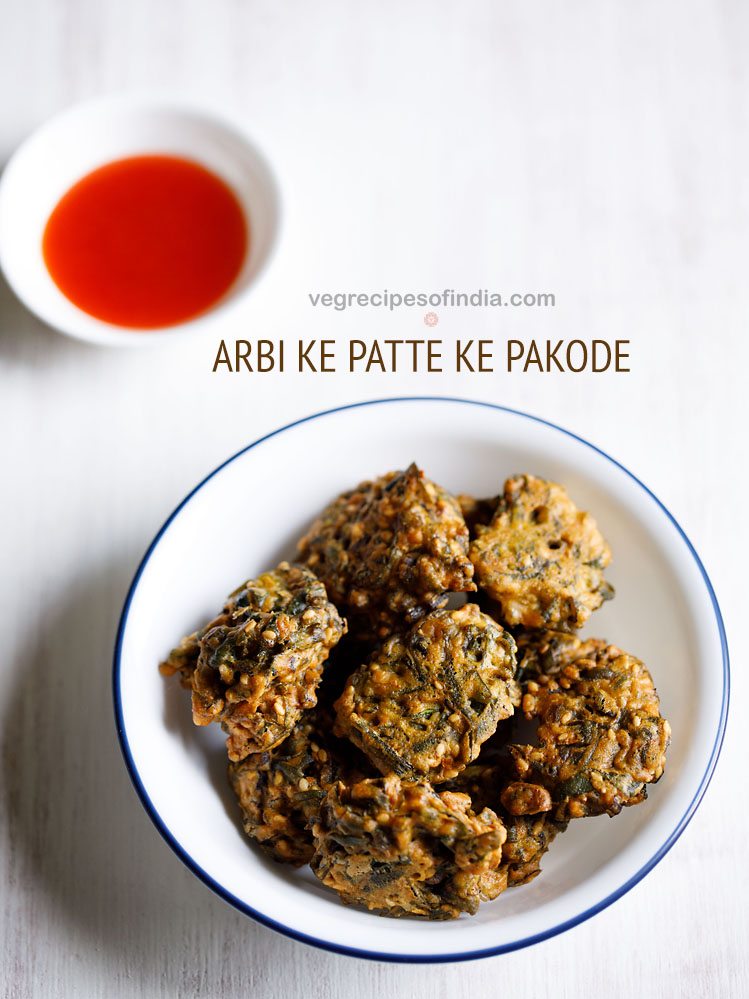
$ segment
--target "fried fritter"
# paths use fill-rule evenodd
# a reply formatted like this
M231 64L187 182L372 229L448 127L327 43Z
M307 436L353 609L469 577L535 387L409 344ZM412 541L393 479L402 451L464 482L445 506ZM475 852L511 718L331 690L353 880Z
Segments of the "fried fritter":
M457 918L462 912L475 913L481 901L494 898L506 887L506 876L500 869L506 832L500 819L487 808L477 815L471 810L468 796L452 792L436 793L427 783L402 781L395 774L379 779L359 781L348 787L341 782L332 786L323 801L318 821L313 826L316 850L312 862L313 871L324 884L336 890L345 903L362 905L376 913L389 916L423 916L433 919Z
M646 798L646 785L658 780L663 773L671 728L660 712L659 700L650 673L641 661L600 639L582 640L567 634L546 633L539 636L520 636L524 689L522 709L527 719L538 719L537 745L510 745L517 780L506 787L501 803L513 814L524 814L528 800L535 800L544 788L551 797L549 812L557 821L602 813L615 815L625 806L637 804ZM529 792L527 785L539 785L541 789Z
M506 874L508 887L523 885L534 879L541 872L541 861L555 837L565 831L568 823L555 821L546 811L540 809L538 814L511 814L502 803L504 790L508 785L508 760L501 763L485 765L480 762L467 767L455 780L449 783L449 788L469 795L474 811L488 808L496 812L500 817L507 830L507 838L503 846L501 870Z
M577 634L564 631L525 629L520 628L513 631L517 646L517 674L521 681L527 679L536 680L539 674L556 674L565 666L587 653L593 654L604 642L598 639L583 639Z
M197 726L219 721L228 734L227 749L232 762L279 745L292 729L304 710L314 706L324 660L345 632L346 624L327 597L325 587L308 568L283 562L277 569L249 581L232 593L220 615L198 634L199 655L194 670L188 672L194 657L195 636L185 639L161 668L165 673L180 671L192 689L193 720Z
M191 690L193 675L197 666L200 650L200 638L206 628L182 638L176 647L172 649L167 659L159 665L159 669L163 676L171 676L179 672L181 685Z
M426 777L435 782L448 780L478 755L481 744L495 732L498 722L513 713L513 698L518 693L514 682L516 645L510 634L481 612L474 603L454 610L437 610L421 620L405 635L392 635L370 661L353 673L336 704L336 734L349 737L384 774L392 773L411 778Z
M477 527L477 536L471 543L470 552L479 585L500 605L502 619L512 626L569 630L581 628L592 612L613 595L613 588L604 580L603 571L611 560L610 550L590 515L578 510L560 485L529 475L518 475L507 480L496 514L489 525Z
M331 600L347 614L352 632L368 637L380 638L411 624L430 611L444 605L448 593L474 591L472 564L468 557L468 531L456 500L412 464L405 471L389 473L373 481L364 482L331 502L299 544L300 557L325 583Z
M528 883L541 873L541 861L554 839L567 828L566 823L556 822L544 813L540 815L514 816L504 819L507 830L507 839L503 849L503 866L506 865L508 887L517 887Z
M229 763L229 779L240 806L245 832L276 860L298 866L309 863L314 852L313 839L309 824L318 815L322 799L329 788L339 779L351 782L365 776L354 757L357 752L351 745L330 735L331 722L327 714L316 709L305 713L284 742L265 752L251 754L239 763Z
M309 863L318 879L348 903L388 917L417 916L439 921L478 911L479 904L536 877L550 844L574 818L618 812L645 799L648 785L662 777L670 736L649 671L640 660L599 639L582 640L575 632L614 591L602 575L612 556L592 517L576 508L562 486L528 474L509 478L498 498L452 497L414 465L352 488L328 505L299 544L301 564L283 564L234 591L216 618L181 641L159 668L191 690L194 723L220 722L228 736L229 776L247 836L273 859L296 867ZM448 610L449 594L475 591L475 602Z

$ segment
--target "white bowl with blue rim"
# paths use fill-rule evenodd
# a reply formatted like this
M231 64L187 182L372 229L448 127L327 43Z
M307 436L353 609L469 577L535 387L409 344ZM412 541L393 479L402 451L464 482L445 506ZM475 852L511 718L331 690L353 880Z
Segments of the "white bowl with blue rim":
M376 401L327 411L293 423L251 444L211 473L186 497L158 533L137 572L122 615L113 669L116 719L125 760L139 797L161 835L199 879L237 909L284 934L326 949L367 958L407 962L455 961L499 954L543 940L594 916L640 881L672 847L696 810L716 765L725 726L730 686L727 647L718 604L703 565L673 516L635 476L598 448L550 423L502 407L454 399L414 398ZM162 678L156 667L177 640L209 619L235 585L293 554L295 542L318 511L341 490L414 460L446 488L480 496L497 494L507 475L527 471L564 483L577 503L594 514L615 555L609 576L617 597L594 615L583 633L605 638L645 660L653 675L673 734L664 778L650 789L647 801L616 816L573 821L544 858L541 875L528 885L510 889L473 916L445 922L385 918L345 906L306 869L296 870L270 861L243 835L235 802L226 783L224 737L216 725L198 729L191 724L188 698L177 682Z

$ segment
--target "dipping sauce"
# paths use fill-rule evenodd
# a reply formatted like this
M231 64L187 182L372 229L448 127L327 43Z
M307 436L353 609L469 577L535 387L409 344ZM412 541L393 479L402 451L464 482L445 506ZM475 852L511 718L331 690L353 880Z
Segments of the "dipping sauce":
M141 155L112 162L86 175L63 196L49 217L43 236L43 256L50 274L62 293L79 308L98 319L137 330L170 326L194 318L218 302L237 278L248 250L248 224L238 198L223 180L202 166L187 159L163 155Z

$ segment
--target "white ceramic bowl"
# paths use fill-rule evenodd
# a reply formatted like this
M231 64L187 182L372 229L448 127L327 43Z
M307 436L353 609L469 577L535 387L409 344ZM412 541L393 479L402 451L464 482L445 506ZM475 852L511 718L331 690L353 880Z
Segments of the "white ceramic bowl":
M19 147L7 165L0 181L0 265L11 287L24 304L47 324L73 337L103 345L138 346L205 331L218 314L240 304L265 267L277 237L279 222L279 202L276 185L267 163L251 142L237 128L210 112L170 102L132 96L117 96L96 99L68 109L39 128ZM117 158L150 153L176 155L199 162L224 180L235 191L249 222L250 248L239 276L219 303L194 320L155 330L134 330L101 321L78 308L60 291L48 272L42 254L42 238L46 222L60 198L76 182L92 170Z
M571 927L601 910L637 883L670 849L695 811L715 766L725 728L729 681L727 649L718 606L707 575L685 534L655 496L627 470L589 443L542 420L496 406L450 399L423 398L379 401L328 411L290 425L248 446L213 472L182 502L156 536L137 573L123 612L115 655L114 690L118 730L128 769L144 806L164 838L197 876L236 908L293 937L332 950L369 958L424 962L469 959L520 948ZM443 923L388 919L345 907L306 870L294 871L264 858L243 835L226 778L222 731L193 728L185 691L160 676L156 667L178 638L206 621L234 586L293 552L293 544L319 509L344 488L414 460L449 490L494 495L508 474L527 470L565 483L574 499L595 515L616 556L608 575L618 591L615 599L594 615L587 633L605 637L643 658L653 673L673 735L666 772L644 803L617 816L575 821L545 856L542 874L527 886L511 889L470 917Z

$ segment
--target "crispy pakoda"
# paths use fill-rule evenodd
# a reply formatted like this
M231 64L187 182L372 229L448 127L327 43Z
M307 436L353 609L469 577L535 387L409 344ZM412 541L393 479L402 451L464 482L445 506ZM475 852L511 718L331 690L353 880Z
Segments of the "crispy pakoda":
M508 887L517 887L528 883L541 873L541 861L555 838L567 828L566 823L557 822L544 813L539 815L513 816L504 819L507 830L507 839L503 849L503 865L506 865Z
M322 803L319 818L313 827L316 850L311 865L320 881L337 891L344 903L361 905L378 914L390 916L423 916L433 919L454 919L464 912L475 913L481 901L494 898L507 886L506 874L501 870L502 848L507 834L501 821L489 808L474 814L468 796L453 792L436 793L426 782L401 781L395 774L382 778L332 786Z
M285 740L273 749L251 754L240 762L228 764L229 780L239 803L245 832L276 860L298 866L309 863L314 852L313 839L309 824L318 815L322 799L329 788L340 779L349 782L366 775L359 766L364 760L353 758L357 752L351 744L330 736L331 722L327 713L314 709L305 713Z
M449 782L448 787L469 795L474 811L488 808L496 812L500 817L507 830L507 837L503 846L502 869L506 874L508 888L528 883L540 873L542 859L554 838L567 828L567 823L555 821L546 808L539 807L537 813L513 814L503 806L504 792L510 780L508 762L506 758L499 762L488 764L476 763L469 766L453 781Z
M577 509L562 486L530 475L519 475L507 480L496 512L489 526L477 526L477 536L471 543L470 552L479 585L501 607L501 617L510 627L569 629L581 628L592 612L613 595L613 589L603 578L603 571L610 562L610 550L590 515Z
M170 653L167 659L160 664L159 669L163 676L171 676L179 672L181 685L191 690L193 676L197 665L200 652L200 639L205 629L201 630L184 637Z
M534 880L550 845L572 819L618 812L645 799L648 785L662 777L670 735L650 673L640 660L599 639L581 639L576 631L613 591L603 575L611 553L590 515L577 509L562 486L527 474L507 479L502 496L486 499L450 495L413 465L359 485L330 503L299 544L300 564L285 563L234 591L216 618L180 642L160 668L191 690L194 723L219 722L228 734L229 777L248 837L273 859L296 867L309 863L318 879L348 903L390 917L457 918L507 889ZM449 594L474 592L473 602L456 607Z
M407 634L391 636L371 660L354 672L336 703L336 732L351 739L384 774L392 773L409 778L425 777L437 783L453 777L478 755L481 744L494 733L500 720L512 714L517 692L514 682L516 646L513 637L471 603L457 609L436 611L423 618Z
M543 800L545 809L558 821L603 813L615 815L625 806L637 804L645 799L647 785L661 778L670 737L670 726L660 713L659 699L648 669L638 659L599 639L582 640L567 634L546 633L539 636L520 636L523 689L522 710L526 718L538 720L537 745L510 745L516 780L508 784L502 796L502 804L511 814L530 814L534 804Z
M182 642L162 666L164 673L180 671L191 687L193 719L197 726L219 721L227 734L227 751L232 762L279 745L293 728L304 710L314 706L324 661L345 632L346 624L327 597L325 587L307 567L281 563L278 568L247 582L231 594L221 614L197 635L198 655L196 665L190 672L196 639L192 636Z
M412 464L405 471L391 472L375 480L364 482L330 503L299 544L300 557L325 583L331 600L346 613L353 633L380 638L411 624L430 611L444 605L450 592L474 591L472 564L468 557L468 531L457 501Z

